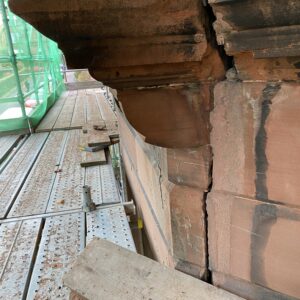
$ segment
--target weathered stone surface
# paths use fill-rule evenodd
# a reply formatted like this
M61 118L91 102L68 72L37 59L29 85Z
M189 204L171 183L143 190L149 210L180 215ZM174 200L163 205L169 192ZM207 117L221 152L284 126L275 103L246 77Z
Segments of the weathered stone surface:
M230 275L234 277L278 292L296 298L300 298L300 270L298 267L300 263L300 240L296 238L299 234L300 228L300 209L290 208L280 205L262 202L248 198L244 198L230 194L213 192L209 194L208 206L209 242L209 252L210 268L212 271ZM224 282L219 282L219 286L226 288L226 281ZM231 284L231 290L235 289ZM235 292L239 293L237 287ZM251 299L258 299L254 297Z
M213 272L212 275L213 284L218 287L222 288L228 291L250 300L295 300L299 298L297 298L282 294L270 289L261 286L226 274L215 272Z
M121 103L124 112L132 126L144 136L146 142L153 144L171 148L174 147L193 147L201 145L205 145L209 143L209 113L211 109L211 86L206 84L201 85L166 87L162 88L135 90L137 89L130 89L119 91L118 98Z
M187 186L192 187L198 188L203 191L207 191L207 190L211 183L211 176L210 171L212 164L212 151L210 145L205 145L205 146L193 148L175 149L167 149L168 169L168 177L171 182L177 185Z
M299 81L300 67L300 56L295 57L291 57L267 58L255 59L251 53L240 53L235 55L234 59L235 61L235 67L237 71L239 79L244 80L283 81Z
M211 90L215 82L224 78L225 68L214 40L215 35L211 34L209 16L201 1L195 0L167 1L155 0L137 0L131 1L109 0L78 1L42 0L37 2L33 0L10 0L9 3L12 10L30 23L47 36L58 42L66 57L69 66L76 68L88 68L94 78L118 90L123 109L129 121L145 138L148 143L171 148L195 147L209 143L208 118L211 99Z
M175 185L170 194L170 206L171 212L172 232L174 257L177 269L199 278L205 278L207 272L206 257L206 232L204 206L204 194L199 189L182 186L177 186Z
M220 190L284 204L295 207L300 207L299 195L300 191L299 179L300 169L300 137L299 133L300 123L300 103L298 99L300 95L300 86L295 84L287 84L224 82L217 85L215 92L215 107L211 117L212 129L211 141L214 155L214 190Z
M124 116L118 111L118 118L120 134L121 151L125 166L127 176L135 199L141 211L152 249L157 260L169 266L173 266L172 240L169 198L169 186L166 180L166 150L161 148L149 145L143 142L142 138L129 124Z
M211 152L209 146L192 149L164 149L146 144L138 133L127 122L120 110L118 114L122 153L131 188L138 205L141 209L151 245L157 259L164 264L175 267L179 270L197 277L205 278L207 271L206 252L206 234L204 208L204 192L208 187L210 180L207 172L211 163ZM201 183L196 182L191 174L200 179L203 175ZM169 170L183 170L175 175ZM171 183L170 177L175 178Z
M300 2L292 0L271 0L267 1L253 0L246 0L242 1L236 0L225 1L221 0L208 0L212 6L217 19L214 25L219 43L225 45L225 50L231 55L240 52L252 52L257 57L277 57L296 56L300 54L299 33L300 35Z
M271 0L267 1L255 0L246 0L242 1L236 0L225 1L221 0L208 0L213 9L216 19L214 26L217 36L217 40L220 45L224 45L225 50L228 55L234 56L235 67L238 71L240 80L299 80L300 45L299 41L300 31L300 2L292 0Z
M68 64L74 68L88 67L95 78L113 87L122 87L126 81L125 87L164 84L178 82L178 75L180 83L198 81L198 73L203 74L202 69L206 69L204 73L209 74L209 78L218 78L224 74L224 68L216 50L209 45L211 37L207 33L208 19L202 5L196 0L184 0L179 2L154 0L139 0L131 1L109 0L78 1L42 0L37 2L32 0L9 0L10 6L12 10L30 23L47 36L56 41L64 52L66 56ZM213 64L210 72L200 64L194 63L202 61L204 57L208 60L211 55ZM189 67L183 66L182 63L190 63Z

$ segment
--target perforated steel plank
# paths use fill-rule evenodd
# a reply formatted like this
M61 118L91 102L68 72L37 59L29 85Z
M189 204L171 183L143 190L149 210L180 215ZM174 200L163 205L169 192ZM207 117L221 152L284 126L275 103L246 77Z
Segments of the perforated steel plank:
M87 97L87 124L93 125L97 125L98 123L103 121L102 118L103 120L101 113L97 100L95 94L88 94Z
M85 180L85 184L91 187L92 200L97 204L108 204L113 203L120 202L120 198L119 194L117 190L116 183L111 165L104 165L91 167L86 168Z
M102 94L95 93L96 98L101 111L102 117L105 121L116 121L117 119L117 118L111 107L107 101Z
M51 132L49 137L33 168L13 206L8 216L11 217L23 216L35 214L40 214L45 212L47 207L49 198L56 175L56 171L58 170L67 134L66 132L59 131L55 132Z
M70 127L73 115L74 110L76 103L77 95L77 91L71 91L68 96L61 111L55 124L53 128L53 130L59 130L66 129L70 129Z
M31 168L43 145L49 133L41 133L30 136L22 146L21 148L6 167L0 175L0 218L4 218L10 208L18 193Z
M0 163L1 163L12 149L20 139L22 137L18 135L12 135L10 136L0 137Z
M80 90L82 91L78 91L78 94L76 102L72 119L71 124L71 128L79 128L83 127L86 123L86 98L87 96L84 90Z
M43 119L36 130L36 132L40 132L51 131L58 118L59 114L60 114L62 109L69 94L69 92L65 91L61 96L55 103L52 108L48 111L46 115Z
M92 166L94 167L90 167L86 168L85 179L85 185L87 185L91 187L91 195L92 199L95 204L103 204L102 189L101 175L100 166Z
M103 209L87 213L87 245L94 237L98 237L107 240L132 251L136 252L135 246L124 208L122 205L116 207Z
M81 151L79 150L80 140L80 130L69 130L68 133L68 137L64 154L61 165L62 172L57 174L47 209L47 212L51 212L67 210L74 209L82 207L82 187L84 184L84 168L81 168L80 164L81 160Z
M104 165L100 166L101 177L102 187L102 195L103 203L109 203L120 202L120 195L119 195L113 170L111 163L106 165Z
M85 220L84 213L77 213L75 214L69 214L61 216L47 218L45 224L38 254L36 260L31 279L27 297L28 300L37 299L69 299L70 292L68 288L62 286L62 278L64 274L68 269L78 254L83 250L85 243Z
M17 300L22 299L26 291L35 252L41 227L41 219L34 219L36 220L31 220L9 223L0 225L0 299L15 299Z

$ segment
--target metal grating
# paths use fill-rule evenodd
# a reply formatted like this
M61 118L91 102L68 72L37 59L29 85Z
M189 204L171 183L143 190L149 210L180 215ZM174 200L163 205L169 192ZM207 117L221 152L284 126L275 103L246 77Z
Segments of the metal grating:
M124 208L122 205L114 207L102 209L95 211L87 213L87 243L89 243L94 237L98 237L107 240L125 248L132 251L136 252L135 246Z
M120 198L117 189L115 178L113 172L112 165L100 165L102 166L87 167L85 177L85 184L91 186L92 197L93 201L97 204L108 204L113 203L120 202Z
M120 202L120 195L119 195L113 170L111 163L106 165L104 165L100 166L102 187L102 198L103 203L108 204L106 203Z
M27 140L21 148L6 167L0 175L0 218L4 218L10 208L18 193L31 168L43 145L49 133L42 133L40 134L36 134L27 139Z
M84 90L80 90L82 91L78 91L78 96L76 102L72 119L71 124L71 128L82 128L86 123L86 94Z
M52 187L56 174L55 172L59 166L66 137L66 133L61 131L62 132L51 132L51 133L41 153L23 187L8 217L15 217L36 214L40 214L45 212Z
M12 135L10 136L6 136L0 137L0 163L1 163L13 148L21 138L21 136L19 135Z
M64 154L61 165L61 172L57 174L53 187L51 195L47 209L47 212L53 212L74 209L82 207L82 187L84 184L84 168L81 168L80 164L81 160L81 153L78 147L80 144L80 130L69 130L68 133L68 138Z
M94 203L98 205L103 203L102 192L101 175L100 166L94 166L92 167L88 167L84 169L86 170L85 177L85 185L87 185L91 187L91 196Z
M41 219L31 220L15 222L0 225L0 299L23 299L27 286L27 282L29 278L35 252L41 227Z
M76 102L77 100L77 91L70 91L66 100L53 128L53 130L57 130L70 129L70 127Z
M94 125L96 125L103 120L102 117L101 112L98 105L96 97L94 94L87 94L87 124Z
M69 299L70 290L62 285L62 278L64 274L70 267L70 266L78 254L84 249L85 241L85 220L84 213L76 213L74 214L69 214L47 218L44 229L42 238L40 243L40 247L33 271L27 296L27 300L38 299Z

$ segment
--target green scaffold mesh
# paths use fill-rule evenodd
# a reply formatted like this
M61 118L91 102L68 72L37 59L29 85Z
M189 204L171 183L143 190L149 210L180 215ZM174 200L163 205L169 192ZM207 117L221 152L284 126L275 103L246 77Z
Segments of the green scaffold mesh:
M61 67L62 55L56 43L41 34L31 26L20 18L13 14L9 9L7 4L7 0L0 0L0 135L8 132L21 131L27 131L36 126L48 110L54 103L64 89L63 77L61 73Z

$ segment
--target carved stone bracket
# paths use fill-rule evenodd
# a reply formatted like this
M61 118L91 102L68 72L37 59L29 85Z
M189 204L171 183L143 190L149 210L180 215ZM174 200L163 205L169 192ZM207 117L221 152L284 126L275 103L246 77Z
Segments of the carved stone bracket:
M94 78L118 90L120 102L129 121L145 137L147 142L162 146L173 147L191 147L209 143L207 114L210 98L207 88L224 77L224 67L217 49L212 46L207 13L199 0L172 1L148 0L95 0L91 1L77 0L50 0L9 0L11 10L22 17L47 36L56 41L65 54L68 65L74 68L88 68ZM200 122L194 119L201 114ZM199 96L195 95L199 89ZM175 89L172 85L177 85ZM203 99L204 94L207 98Z

